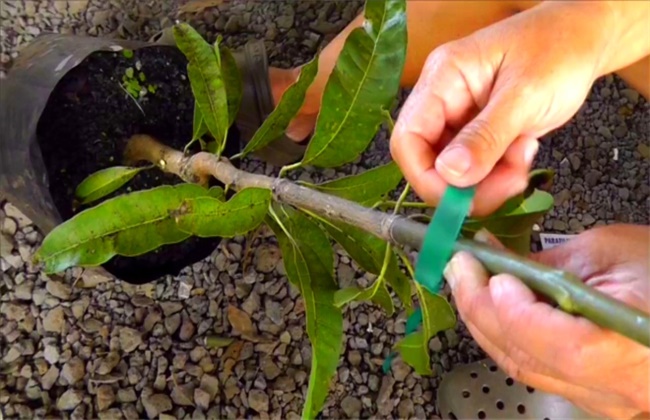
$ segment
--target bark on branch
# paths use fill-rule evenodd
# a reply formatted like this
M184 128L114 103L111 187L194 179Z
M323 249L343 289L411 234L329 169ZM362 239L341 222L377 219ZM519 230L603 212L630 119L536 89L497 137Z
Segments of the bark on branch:
M321 216L353 225L396 245L407 246L419 250L428 226L402 216L389 214L368 208L347 200L305 187L283 178L276 178L250 173L237 169L227 159L220 159L211 153L202 152L187 157L181 152L163 145L149 135L135 135L130 140L125 155L126 162L146 161L155 164L163 170L177 175L187 182L205 185L212 176L235 190L254 187L270 189L277 201L310 211ZM601 327L615 331L650 348L650 315L585 285L573 274L542 265L523 257L472 240L460 238L455 245L455 251L466 251L472 254L493 274L506 273L516 276L532 289L554 300L562 310L585 317Z

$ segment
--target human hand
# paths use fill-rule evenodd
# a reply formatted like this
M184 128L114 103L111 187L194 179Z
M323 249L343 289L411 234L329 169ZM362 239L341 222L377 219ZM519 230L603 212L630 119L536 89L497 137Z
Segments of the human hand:
M597 16L606 15L602 5L591 3L545 2L540 5L481 30L467 37L447 44L437 49L429 56L418 81L401 111L391 138L391 153L403 171L406 178L423 200L433 205L437 204L447 184L463 187L478 185L472 215L483 216L493 212L508 199L526 188L530 168L538 147L537 139L568 121L578 110L589 92L593 82L600 74L600 65L607 34ZM586 18L595 8L600 8L601 14Z
M490 277L481 264L468 253L460 252L453 257L445 272L461 318L476 341L503 370L514 379L545 392L560 395L593 414L627 419L644 412L650 412L650 349L614 332L603 329L583 318L565 313L541 300L517 278L504 274ZM648 260L650 249L650 226L611 225L586 231L567 243L530 256L536 261L575 274L588 285L642 311L650 312L650 271ZM481 230L476 239L498 246L498 241L487 232Z

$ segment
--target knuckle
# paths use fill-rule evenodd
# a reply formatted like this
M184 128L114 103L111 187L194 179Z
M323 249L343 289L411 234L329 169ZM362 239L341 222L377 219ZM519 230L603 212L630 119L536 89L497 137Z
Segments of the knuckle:
M465 132L463 138L466 145L472 150L480 152L501 152L506 144L505 138L495 131L490 123L482 119L477 119L468 124L464 129Z

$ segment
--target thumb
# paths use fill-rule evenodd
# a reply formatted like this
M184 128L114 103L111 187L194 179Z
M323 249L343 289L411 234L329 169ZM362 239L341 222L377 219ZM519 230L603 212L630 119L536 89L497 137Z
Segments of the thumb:
M520 96L515 94L515 89L502 89L489 100L488 104L475 118L462 128L456 136L442 152L436 161L436 170L445 181L458 187L466 187L477 184L485 178L504 155L509 146L527 129L525 125L529 120L526 104L521 102ZM524 150L524 159L532 161L536 152L534 144L530 143L529 150Z

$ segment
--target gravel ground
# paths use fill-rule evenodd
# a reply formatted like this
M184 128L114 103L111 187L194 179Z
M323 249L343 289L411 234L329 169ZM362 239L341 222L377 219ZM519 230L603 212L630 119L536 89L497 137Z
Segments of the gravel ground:
M226 241L209 258L157 283L136 287L75 268L62 277L48 277L26 262L43 237L9 202L0 209L0 267L3 279L0 289L0 404L5 418L49 416L83 418L238 418L247 417L298 418L307 386L311 354L304 324L304 307L296 291L287 283L280 253L270 232L263 231L250 247L241 237ZM650 188L648 184L650 104L612 76L599 81L580 112L569 124L543 140L537 166L554 168L558 173L553 191L557 206L543 221L542 231L573 234L595 225L617 222L649 223ZM405 313L389 319L374 307L360 303L346 312L345 327L347 347L341 358L335 385L322 416L326 418L436 418L435 399L439 378L420 378L398 359L390 376L381 374L381 363L393 343L404 333ZM235 1L196 15L193 23L209 37L223 31L226 43L235 47L253 38L266 39L272 64L287 67L305 62L355 15L362 2ZM172 20L176 5L172 2L115 0L108 2L78 0L70 1L0 2L2 75L22 46L42 31L53 31L147 39ZM444 332L430 342L436 373L441 374L460 364L484 357L461 323L454 331ZM362 170L388 160L387 134L383 130L361 160L338 171L304 172L301 177L318 180ZM240 308L260 332L275 338L270 344L239 340L228 321L228 307ZM337 273L340 284L369 282L344 253L337 253ZM247 169L268 174L274 169L250 160Z

